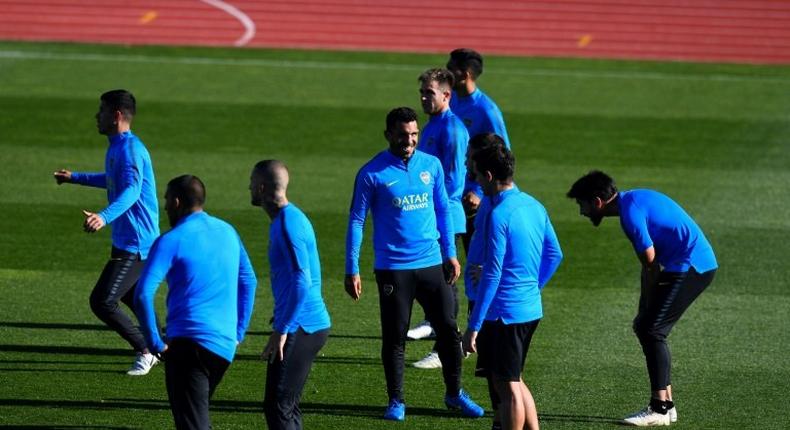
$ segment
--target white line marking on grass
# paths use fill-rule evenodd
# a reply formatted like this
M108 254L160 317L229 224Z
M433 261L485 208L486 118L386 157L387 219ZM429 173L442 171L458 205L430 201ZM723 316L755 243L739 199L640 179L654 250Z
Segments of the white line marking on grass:
M243 12L234 6L219 0L201 0L202 2L220 9L229 14L241 22L245 29L245 33L239 39L234 42L234 45L238 47L243 46L249 42L254 37L256 30L255 23Z
M406 71L417 72L431 66L427 64L405 64L315 61L196 57L174 57L139 55L98 54L82 53L64 53L36 51L0 50L0 59L23 59L61 61L118 62L159 64L212 65L251 67L352 70ZM522 70L499 68L485 71L492 75L544 77L570 77L582 79L660 80L678 80L708 82L712 81L729 82L753 82L790 85L790 77L752 75L704 74L682 74L630 71L598 71L547 69L536 69Z

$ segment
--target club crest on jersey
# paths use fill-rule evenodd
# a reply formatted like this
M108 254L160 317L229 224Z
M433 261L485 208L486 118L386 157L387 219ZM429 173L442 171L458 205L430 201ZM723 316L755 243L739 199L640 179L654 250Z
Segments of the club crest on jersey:
M428 171L424 171L420 173L420 178L423 183L427 185L430 184L431 177L429 172Z

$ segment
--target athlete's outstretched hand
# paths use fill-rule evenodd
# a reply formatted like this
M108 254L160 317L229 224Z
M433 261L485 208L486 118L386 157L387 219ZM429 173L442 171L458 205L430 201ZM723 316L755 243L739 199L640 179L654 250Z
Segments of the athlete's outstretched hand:
M362 293L362 287L361 278L359 274L346 274L344 281L345 290L350 297L356 301L359 300Z
M53 173L53 176L57 183L59 185L65 182L66 183L70 183L72 180L72 172L68 170L64 169L61 169Z
M98 214L83 210L82 212L86 218L83 225L84 231L90 233L96 232L105 226L105 222L103 218Z
M455 283L460 276L461 271L460 264L456 257L447 259L444 263L444 271L446 278L447 283L451 285Z

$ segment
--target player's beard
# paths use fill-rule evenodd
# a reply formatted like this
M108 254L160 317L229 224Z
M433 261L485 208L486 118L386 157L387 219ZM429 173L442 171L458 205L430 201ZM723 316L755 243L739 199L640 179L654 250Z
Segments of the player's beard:
M602 215L596 214L597 215L593 215L589 216L591 223L596 227L597 227L601 224L603 217Z

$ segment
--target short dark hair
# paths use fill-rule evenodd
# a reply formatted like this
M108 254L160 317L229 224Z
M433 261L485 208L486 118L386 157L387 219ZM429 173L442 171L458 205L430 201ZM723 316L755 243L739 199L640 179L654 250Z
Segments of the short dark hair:
M136 100L132 93L123 89L117 89L115 90L107 91L101 95L100 100L106 104L112 111L120 111L126 119L131 119L136 113Z
M588 173L576 181L567 193L567 197L573 199L580 201L591 201L597 197L605 201L611 199L618 191L615 181L610 176L603 172L598 170L593 170Z
M501 181L511 181L513 177L515 166L515 158L510 150L505 145L493 145L476 152L471 156L474 163L474 168L479 172L483 172L488 171L492 173L494 179Z
M449 70L442 68L432 68L434 69L429 69L424 72L418 77L418 81L422 84L427 84L434 81L441 85L445 85L451 88L453 87L455 80L454 76Z
M287 166L280 160L268 159L257 162L253 170L255 175L262 179L263 183L273 185L277 188L286 189L289 179L289 172Z
M506 146L503 138L494 133L488 132L486 133L481 133L474 136L469 140L468 145L469 150L475 152L485 149L492 146Z
M483 72L483 59L481 55L473 49L467 48L459 48L454 50L450 54L450 59L448 62L448 69L450 62L454 63L463 70L467 70L471 71L472 77L476 80Z
M170 180L167 186L167 192L171 198L178 198L185 207L192 208L201 207L204 205L206 196L205 187L202 181L196 176L186 174Z
M393 130L398 123L408 123L417 121L417 116L416 112L412 109L408 107L400 107L393 109L387 114L386 121L386 130L390 131Z

